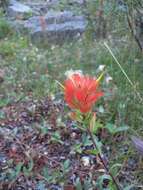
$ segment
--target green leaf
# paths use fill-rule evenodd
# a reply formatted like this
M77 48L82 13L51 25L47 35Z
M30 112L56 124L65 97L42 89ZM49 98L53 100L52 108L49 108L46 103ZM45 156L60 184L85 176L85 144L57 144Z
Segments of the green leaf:
M11 170L10 173L10 177L11 179L15 179L19 174L21 171L23 164L22 162L19 162L15 168L15 170Z
M82 185L79 178L77 178L75 183L76 189L77 190L83 190Z
M91 182L90 180L85 180L84 183L84 190L88 190L92 187Z
M63 168L64 172L67 172L69 170L70 164L70 160L68 158L63 164Z
M23 171L26 176L30 176L29 175L32 170L34 165L33 160L31 157L30 160L28 164L28 165L27 169L26 167L23 167Z
M101 190L103 190L103 184L104 180L108 180L111 181L112 180L110 175L105 174L103 175L98 177L97 182L97 187Z
M57 142L61 144L63 144L63 141L61 139L61 135L57 132L56 132L52 135L51 140Z
M41 133L44 135L48 134L48 128L43 126L41 126Z
M102 154L102 149L101 151L102 143L100 141L99 142L97 138L94 134L93 138L94 136L94 140L97 147L99 153Z
M106 130L107 128L108 130L111 134L115 134L116 133L125 131L129 129L129 127L128 126L124 126L118 127L115 125L111 123L109 123L105 126Z
M83 133L82 138L82 144L85 146L91 146L92 145L92 141L90 140L88 135L86 134L88 133Z
M96 155L100 152L96 149L92 149L94 150L86 150L86 153L88 154L95 155Z
M0 113L0 119L4 119L5 118L5 114L2 110Z
M114 125L110 123L106 123L108 124L105 126L106 130L107 128L110 133L114 133Z
M43 173L44 177L49 184L51 182L53 178L49 172L48 168L46 167L44 168L43 169Z
M16 169L15 174L15 176L18 176L20 172L23 165L23 163L22 162L18 163L18 164L15 169Z
M115 129L115 133L120 132L122 132L128 130L130 128L127 126L121 126L123 127L118 127Z
M122 164L117 163L111 166L113 167L110 168L110 172L111 172L113 176L116 176L118 172L118 171L122 166Z
M73 147L73 148L72 152L76 152L80 154L82 153L82 149L81 146L83 145L79 144L75 144Z
M99 122L101 121L96 120L94 124L94 122L92 122L93 127L92 125L92 133L95 134L97 133L98 129L104 128L103 124L101 123Z

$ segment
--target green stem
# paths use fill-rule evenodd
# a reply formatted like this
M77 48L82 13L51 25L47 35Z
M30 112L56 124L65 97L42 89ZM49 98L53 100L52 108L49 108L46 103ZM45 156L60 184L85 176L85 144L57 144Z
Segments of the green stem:
M104 168L108 174L109 174L113 181L115 185L117 190L121 190L121 189L116 180L112 174L109 170L104 161L100 153L99 151L98 156ZM98 148L94 139L93 135L88 127L87 131L92 141L93 145L96 150L98 150Z

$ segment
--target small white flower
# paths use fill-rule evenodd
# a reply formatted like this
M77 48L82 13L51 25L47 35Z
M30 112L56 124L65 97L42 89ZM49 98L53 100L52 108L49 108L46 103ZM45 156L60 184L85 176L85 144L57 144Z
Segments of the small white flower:
M23 57L23 61L26 62L27 61L27 57Z
M100 105L98 110L100 113L104 113L105 112L104 107Z
M90 158L87 156L83 156L81 160L82 160L84 166L89 166L90 164Z
M77 74L82 75L82 71L80 70L73 70L71 69L67 71L66 70L65 74L67 78L70 78L73 74Z
M58 119L57 117L57 123L61 123L62 121L60 116Z
M105 66L106 65L99 65L99 67L97 69L98 72L102 72L104 70Z
M53 101L55 99L55 95L53 94L50 95L50 96Z
M72 132L71 135L72 138L76 138L76 133L74 132Z
M35 52L38 52L40 50L37 48L35 48Z
M51 47L51 50L54 50L55 48L55 46L53 44Z
M109 84L113 79L108 73L105 78L106 85L107 84Z

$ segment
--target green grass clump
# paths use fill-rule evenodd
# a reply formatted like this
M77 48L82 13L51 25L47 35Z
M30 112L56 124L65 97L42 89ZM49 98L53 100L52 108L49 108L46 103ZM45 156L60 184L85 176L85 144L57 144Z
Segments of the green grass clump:
M8 36L13 33L12 29L9 24L4 18L0 18L0 39L4 38Z

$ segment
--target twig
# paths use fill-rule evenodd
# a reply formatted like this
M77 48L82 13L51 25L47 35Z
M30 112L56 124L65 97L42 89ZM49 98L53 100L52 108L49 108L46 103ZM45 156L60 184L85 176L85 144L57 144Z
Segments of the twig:
M117 189L117 190L121 190L121 189L116 180L112 174L109 170L104 161L100 153L98 153L98 156L104 168L108 174L109 174L113 181ZM92 142L95 149L98 150L98 148L94 139L93 135L90 130L91 129L87 128L87 131L90 137Z

